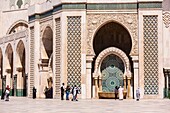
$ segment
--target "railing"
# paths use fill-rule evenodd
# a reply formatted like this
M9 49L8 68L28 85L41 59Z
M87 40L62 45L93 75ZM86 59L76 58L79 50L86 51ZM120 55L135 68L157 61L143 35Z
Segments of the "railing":
M28 36L28 29L21 31L16 33L7 35L1 38L0 39L0 44L6 43L16 40L23 38L29 37Z

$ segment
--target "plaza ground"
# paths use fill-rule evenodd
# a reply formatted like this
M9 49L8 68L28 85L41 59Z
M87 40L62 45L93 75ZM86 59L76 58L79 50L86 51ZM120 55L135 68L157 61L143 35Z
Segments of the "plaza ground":
M170 100L168 99L141 99L140 101L136 101L133 99L127 99L122 101L111 99L88 99L82 100L84 99L79 99L79 101L65 101L67 100L62 101L58 99L35 99L23 97L10 97L10 101L9 102L2 100L0 102L0 113L169 113L170 111Z

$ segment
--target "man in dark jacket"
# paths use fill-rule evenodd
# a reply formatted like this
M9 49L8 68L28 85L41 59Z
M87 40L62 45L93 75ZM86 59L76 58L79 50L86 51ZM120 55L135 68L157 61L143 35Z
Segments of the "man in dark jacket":
M62 83L61 90L61 100L64 100L64 91L65 87L64 89L64 83Z

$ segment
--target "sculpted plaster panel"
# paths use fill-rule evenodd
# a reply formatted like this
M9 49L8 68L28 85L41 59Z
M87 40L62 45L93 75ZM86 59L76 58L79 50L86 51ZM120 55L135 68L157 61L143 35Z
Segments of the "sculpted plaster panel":
M170 25L170 13L168 12L164 12L163 15L163 21L165 25L165 26L167 29Z
M87 29L88 33L87 40L87 55L95 55L93 48L93 41L95 34L100 28L101 27L105 24L109 22L114 22L112 21L119 23L126 28L130 35L132 39L132 48L130 54L131 55L138 55L138 41L137 32L138 34L137 27L137 14L88 14L87 17Z

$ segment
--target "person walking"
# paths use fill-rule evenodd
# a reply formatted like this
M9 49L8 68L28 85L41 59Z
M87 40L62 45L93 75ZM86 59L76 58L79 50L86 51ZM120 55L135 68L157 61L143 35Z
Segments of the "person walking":
M33 99L37 98L36 97L36 89L34 85L33 90Z
M5 101L9 101L10 89L8 84L5 90Z
M123 100L123 90L124 90L121 85L119 89L118 88L119 96L119 100Z
M62 83L61 90L61 100L64 100L64 92L65 88L64 87L64 83Z
M73 97L72 101L79 101L77 99L78 89L76 85L72 88L72 93Z
M69 100L70 88L69 84L66 88L66 100Z
M119 89L117 85L114 90L115 94L115 101L117 99L118 93L118 89Z
M136 91L136 101L139 101L140 97L140 91L139 87Z

